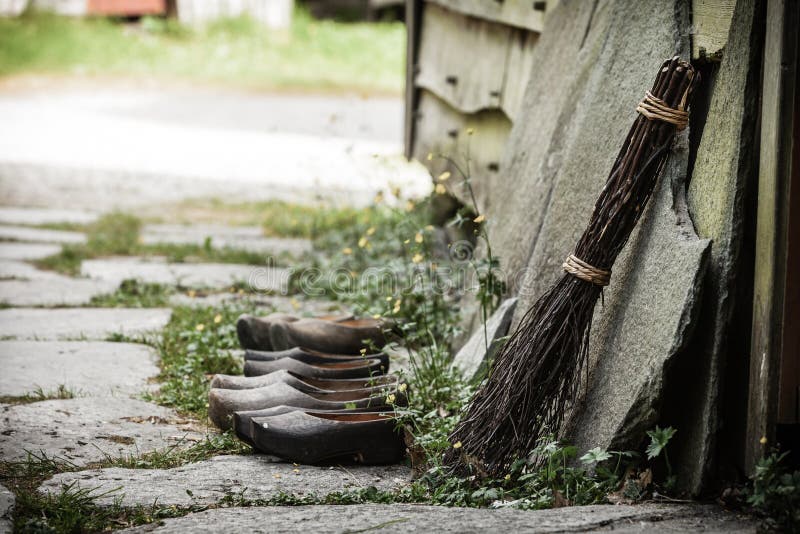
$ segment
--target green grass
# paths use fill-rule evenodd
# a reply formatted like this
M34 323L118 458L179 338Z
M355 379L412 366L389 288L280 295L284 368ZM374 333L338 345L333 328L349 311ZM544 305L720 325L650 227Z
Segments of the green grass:
M231 355L230 351L239 348L235 327L235 321L241 313L254 311L253 307L245 302L234 305L227 305L220 308L179 306L174 308L171 319L155 343L160 355L161 373L159 377L161 384L158 392L147 398L151 400L202 420L207 417L207 397L210 378L213 374L241 374L241 360Z
M171 287L166 285L153 283L146 283L133 279L129 279L122 282L117 290L111 293L92 297L87 307L111 307L142 308L163 307L168 306L170 296L176 291Z
M82 228L87 234L87 243L64 245L58 253L34 262L37 267L75 276L80 273L81 261L88 259L116 255L145 256L162 256L171 262L209 262L263 265L266 260L265 254L227 247L216 249L209 240L203 245L162 243L164 244L142 244L140 238L142 223L138 217L128 214L115 212L103 216L93 223ZM288 262L288 255L282 254L273 259L275 264L284 264Z
M267 30L248 18L220 20L203 29L194 30L158 19L145 19L139 27L133 27L105 19L71 19L43 13L31 13L15 19L0 18L0 77L24 74L38 74L141 77L220 84L252 89L287 89L376 92L397 94L402 91L404 71L405 29L401 23L345 23L315 20L298 8L290 31L285 33Z
M55 390L46 391L39 387L32 392L17 396L0 396L0 404L26 404L48 400L71 399L76 397L76 392L61 383Z

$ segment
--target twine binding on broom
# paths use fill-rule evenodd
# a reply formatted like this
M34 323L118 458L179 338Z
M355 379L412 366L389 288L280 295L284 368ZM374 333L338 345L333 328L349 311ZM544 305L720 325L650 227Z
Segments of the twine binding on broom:
M672 108L664 101L652 95L651 91L647 91L645 96L636 108L637 111L649 120L660 120L675 125L678 131L682 131L688 125L689 113L683 109L684 101L680 103L678 109Z
M564 271L580 279L602 287L610 285L611 271L597 268L585 262L571 253L566 259L562 266Z

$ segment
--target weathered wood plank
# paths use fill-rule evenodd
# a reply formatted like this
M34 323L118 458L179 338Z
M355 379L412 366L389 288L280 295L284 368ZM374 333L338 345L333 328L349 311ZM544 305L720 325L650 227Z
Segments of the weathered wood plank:
M521 29L515 29L512 33L509 47L505 81L502 94L501 107L512 121L516 120L520 111L525 91L532 73L533 59L533 51L538 40L539 33Z
M551 9L556 2L552 0L539 2L524 0L508 0L504 1L486 0L429 0L429 2L438 4L451 10L456 11L473 17L539 32L543 31L546 10Z
M716 60L720 59L727 41L735 6L736 0L692 0L694 34L692 40L692 57L696 59L703 57Z
M500 106L512 31L510 27L465 16L431 3L425 3L423 9L419 50L419 71L416 77L416 85L432 92L462 112L470 113L489 108L496 108Z
M450 192L464 203L472 204L461 184L462 180L454 168L443 159L438 157L428 160L428 154L443 155L454 158L463 169L468 149L471 162L470 168L473 186L481 211L486 208L485 201L490 177L501 170L499 166L511 128L511 122L501 110L486 110L473 114L464 114L451 107L445 102L426 90L421 90L419 101L419 110L415 127L416 134L413 156L427 166L435 178L445 171L450 171L453 177L443 182ZM469 127L473 129L472 135L467 134Z
M787 271L788 231L793 120L797 70L798 47L796 30L800 21L800 4L792 0L769 0L767 6L767 18L762 99L760 159L757 212L754 286L747 438L745 453L746 468L752 473L758 460L774 443L778 407Z
M418 100L418 91L415 85L415 78L418 65L419 36L422 7L422 0L406 0L406 28L407 32L406 53L405 94L404 125L404 153L407 158L411 158L414 139L414 114L417 108Z

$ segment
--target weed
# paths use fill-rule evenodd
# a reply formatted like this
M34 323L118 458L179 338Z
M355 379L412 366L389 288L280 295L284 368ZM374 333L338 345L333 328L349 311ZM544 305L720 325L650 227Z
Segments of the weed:
M161 373L158 378L162 383L157 393L149 395L149 399L204 420L207 414L207 398L209 379L214 373L236 374L241 372L241 360L230 352L239 348L235 327L236 318L242 313L255 311L251 304L244 303L225 305L219 308L180 306L175 307L170 320L159 338L153 341L160 354Z
M791 471L783 462L787 456L788 452L781 453L773 452L758 461L752 481L752 488L749 492L747 502L766 518L765 522L767 527L777 529L778 531L795 533L800 531L800 470Z
M206 434L204 439L188 447L182 442L177 443L165 449L149 452L144 454L119 457L109 457L99 465L94 467L115 467L137 469L167 469L205 460L217 455L236 454L247 454L252 451L251 447L243 443L231 432L219 434Z
M174 290L169 286L161 284L141 282L135 279L127 279L122 282L115 292L107 294L93 297L87 306L94 307L120 307L135 308L162 307L168 305L170 295L174 294Z
M45 391L42 387L37 387L34 391L18 396L0 396L0 403L5 404L26 404L48 400L71 399L76 397L76 393L71 389L63 384L60 384L55 390L49 391Z

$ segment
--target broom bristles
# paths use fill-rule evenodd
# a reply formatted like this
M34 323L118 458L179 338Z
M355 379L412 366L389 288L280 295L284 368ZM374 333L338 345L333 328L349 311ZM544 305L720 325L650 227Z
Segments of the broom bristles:
M450 437L451 444L461 443L446 453L445 463L461 471L474 469L483 474L501 477L514 459L526 456L547 436L559 436L566 416L573 408L586 364L593 311L602 291L602 287L567 273L529 309L513 334L496 358L487 379L471 400L464 415ZM575 249L575 256L594 268L609 271L642 213L666 160L666 155L675 133L675 122L648 119L640 115L628 135L596 204L588 226ZM662 64L651 91L651 95L670 108L684 110L697 79L693 67L676 57Z

